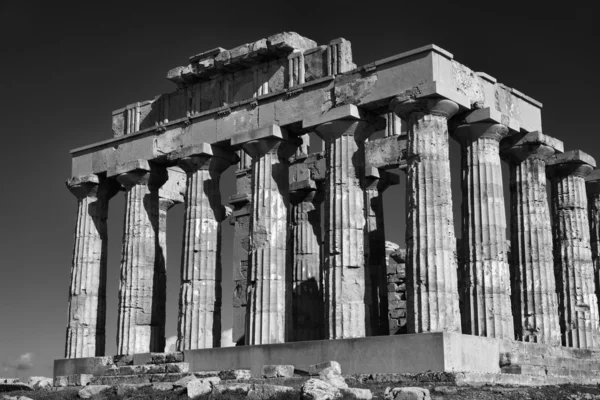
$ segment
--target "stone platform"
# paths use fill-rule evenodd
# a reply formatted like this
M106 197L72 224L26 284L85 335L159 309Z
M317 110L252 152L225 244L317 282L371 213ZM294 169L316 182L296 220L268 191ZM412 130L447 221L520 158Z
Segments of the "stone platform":
M54 366L54 377L88 374L96 376L108 375L118 364L143 365L154 363L154 359L164 357L165 361L184 362L189 366L189 372L218 371L237 369L250 369L253 376L260 376L262 365L292 364L299 370L306 370L309 365L329 360L337 360L342 366L344 375L373 374L417 374L427 372L439 372L514 375L521 375L532 378L538 384L555 383L556 379L547 379L560 377L562 382L573 381L588 383L600 383L600 350L589 350L550 346L451 333L427 333L350 339L311 341L268 345L244 346L184 351L175 355L151 353L117 357L100 357L56 360ZM518 383L523 379L508 379Z

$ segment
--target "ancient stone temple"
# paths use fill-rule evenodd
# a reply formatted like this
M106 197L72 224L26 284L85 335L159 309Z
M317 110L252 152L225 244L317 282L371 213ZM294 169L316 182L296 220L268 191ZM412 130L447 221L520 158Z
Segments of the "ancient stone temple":
M67 185L78 201L70 290L65 359L55 362L55 375L84 374L102 375L111 364L105 353L107 220L111 197L126 196L119 285L117 353L140 363L165 349L166 227L170 208L179 205L185 209L180 283L177 354L194 371L240 368L259 369L261 364L291 364L301 366L337 358L348 373L373 373L441 371L483 374L498 381L518 376L525 382L543 384L578 380L600 381L600 325L598 309L600 254L600 176L593 157L560 141L565 133L542 133L541 103L455 60L452 54L432 44L360 66L354 65L350 41L340 38L323 45L294 33L281 33L227 50L219 47L196 55L166 74L175 90L146 101L135 102L112 113L113 138L72 151L72 173ZM406 181L406 243L396 246L386 240L384 224L400 223L384 215L384 191L402 180ZM222 270L232 270L234 348L219 348L222 322ZM235 171L236 193L227 200L220 192L221 175L230 168ZM461 180L461 214L453 214L452 179ZM451 140L460 145L461 170L450 171ZM220 227L227 222L234 226L233 242L223 241ZM221 252L231 252L233 265L222 265ZM509 176L503 176L502 163L508 164Z

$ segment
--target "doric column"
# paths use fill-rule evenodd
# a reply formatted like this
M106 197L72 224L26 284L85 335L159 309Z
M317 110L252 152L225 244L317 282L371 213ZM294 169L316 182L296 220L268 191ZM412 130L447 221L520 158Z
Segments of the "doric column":
M365 261L370 271L371 289L371 317L372 335L389 335L388 299L385 234L383 200L383 193L390 185L399 184L399 176L370 167L365 173L365 216L366 220L365 231L366 238L365 245Z
M590 156L580 151L571 151L566 153L554 155L547 162L547 171L551 179L554 247L554 266L558 297L559 317L563 346L579 348L594 348L600 344L598 314L598 304L594 288L594 274L590 244L590 235L588 217L588 209L584 177L590 173L595 166L595 160Z
M402 118L407 121L408 129L407 158L407 225L406 232L407 254L406 274L407 292L407 325L409 333L446 331L461 332L458 291L457 286L457 262L455 257L456 243L453 221L447 120L458 111L458 104L444 99L428 99L403 101L399 99L392 101L391 108Z
M590 228L590 241L594 271L595 292L600 305L600 169L595 169L592 173L585 177L586 183L586 189L588 205L588 213Z
M322 339L323 323L323 301L321 280L322 276L320 246L321 241L320 196L318 192L316 183L312 180L305 180L291 184L290 191L291 210L292 250L293 265L292 269L293 291L293 336L295 341L315 340Z
M159 196L159 189L167 179L166 171L163 167L140 160L117 167L109 172L111 176L115 175L126 191L126 201L119 295L117 338L117 354L131 354L163 351L165 339L164 335L165 325L164 302L166 277L164 251L162 245L161 230L164 231L164 213L170 205L163 202L163 216L161 224L161 202Z
M246 343L250 345L282 343L288 340L290 334L291 310L291 291L287 289L289 276L287 247L288 229L289 182L287 158L284 154L286 134L277 126L270 126L255 131L242 134L232 138L232 145L242 145L243 149L252 157L252 211L250 223L249 264Z
M220 186L220 174L238 159L236 155L214 146L204 143L183 150L169 156L173 159L177 159L178 165L187 173L186 187L183 242L178 324L178 351L186 350L219 347L221 336L221 262L220 258L221 236L221 222L226 216L225 208L221 203Z
M506 237L506 222L499 143L509 132L508 126L494 122L479 122L457 126L452 135L461 143L462 153L462 191L463 195L462 214L462 262L459 268L460 295L462 295L462 332L474 335L501 338L514 339L514 325L512 315L510 293L510 274L507 256Z
M325 142L327 169L325 204L325 251L324 282L326 338L335 339L367 336L370 332L370 275L364 257L365 224L364 185L364 142L375 129L372 123L354 106L343 106L303 121L303 127L314 129Z
M68 180L66 184L68 188L77 199L78 203L75 237L71 270L71 280L69 292L69 318L66 335L65 358L77 358L103 356L105 351L106 289L107 226L108 206L109 199L117 193L119 186L113 179L100 178L94 174L82 177L76 177Z
M511 272L512 306L515 329L515 336L517 340L560 346L561 338L558 316L558 309L554 271L552 233L546 186L546 160L556 152L563 152L562 142L536 131L514 137L502 143L502 157L508 161L510 170L511 216L511 259L510 264Z

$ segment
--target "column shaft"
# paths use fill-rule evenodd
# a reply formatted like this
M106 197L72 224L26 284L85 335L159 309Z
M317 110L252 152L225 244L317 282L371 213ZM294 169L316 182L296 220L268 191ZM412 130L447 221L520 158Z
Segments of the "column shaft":
M508 128L503 125L490 123L479 123L459 126L454 134L460 138L462 149L462 185L463 195L462 216L463 220L462 237L463 264L459 269L459 280L463 286L460 291L463 298L462 332L481 336L514 339L514 325L512 315L510 293L510 275L506 244L506 221L499 144L500 139L508 133Z
M587 182L586 185L588 205L588 210L590 229L590 241L594 273L594 279L596 296L600 305L600 181L596 180L597 181ZM594 173L598 171L597 169Z
M99 179L95 175L83 178L75 178L68 181L67 185L78 200L77 218L71 272L71 280L69 294L69 318L66 336L65 358L77 358L103 356L105 351L106 289L107 219L109 198L116 193L113 183L105 180L99 184Z
M287 164L280 159L278 152L279 145L277 140L261 139L262 144L266 143L270 150L252 152L253 162L252 178L253 182L252 189L251 240L249 255L248 310L247 344L263 344L282 343L286 341L290 332L289 324L291 320L288 310L291 306L291 291L286 291L288 272L287 242L288 238L287 214L289 198L288 169Z
M179 350L210 348L220 346L221 326L221 262L220 258L221 232L220 224L224 217L219 185L221 171L202 167L199 165L206 162L202 157L190 157L179 162L180 166L187 172L187 190L185 200L184 236L182 258L178 329Z
M364 231L365 227L364 208L364 194L360 177L364 174L364 146L357 143L353 135L343 135L336 138L328 138L326 142L327 180L325 226L326 232L326 248L324 274L325 315L327 331L326 337L330 339L357 337L364 337L370 329L370 278L365 268L364 249Z
M552 252L552 233L546 186L546 159L555 152L553 148L539 144L535 150L523 150L519 147L513 148L514 154L525 153L523 157L513 158L510 163L511 221L511 271L512 305L515 328L515 336L517 340L560 346L560 329L558 321L558 309Z
M407 173L407 225L406 232L407 254L406 275L407 297L407 327L409 333L447 331L456 332L461 331L457 280L456 241L454 232L450 173L447 119L458 111L458 106L449 100L430 100L428 101L410 101L392 104L396 112L408 120Z
M165 320L164 307L166 277L164 251L160 232L165 229L160 222L160 203L158 189L166 179L165 175L155 177L149 170L138 169L118 175L117 179L126 188L126 202L119 299L117 342L117 354L131 354L163 351L165 342L164 331Z
M571 169L566 171L555 164L550 167L552 173L553 230L554 244L554 257L560 322L563 345L568 347L585 348L592 348L597 346L599 342L598 327L598 305L594 287L594 274L590 244L590 235L587 211L587 201L584 178L592 169L589 165L584 165L575 170Z
M291 194L292 205L291 212L292 243L293 247L293 330L295 341L314 340L322 339L323 317L323 299L321 282L322 277L320 249L321 235L320 204L314 204L316 191L299 190Z

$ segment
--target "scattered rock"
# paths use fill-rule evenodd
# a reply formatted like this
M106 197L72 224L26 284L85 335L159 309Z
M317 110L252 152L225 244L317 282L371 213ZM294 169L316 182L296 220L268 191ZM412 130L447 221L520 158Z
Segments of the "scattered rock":
M336 361L329 361L325 362L312 365L309 366L309 374L315 376L320 374L320 372L327 368L333 368L337 370L339 375L341 375L341 368L340 364Z
M193 375L190 375L173 382L173 386L176 387L187 387L187 384L190 382L198 379L197 377Z
M174 389L174 385L173 383L165 382L154 382L156 383L152 383L152 387L154 390L163 391L169 391Z
M270 399L279 394L284 393L294 393L295 391L292 387L276 385L264 384L254 384L248 394L247 399L250 400L266 400Z
M322 380L318 379L310 379L305 382L301 388L301 396L302 400L332 400L340 398L341 394L339 389Z
M28 382L29 385L36 389L48 388L53 386L53 380L52 378L36 376L31 376Z
M92 397L93 396L98 394L104 390L105 390L111 387L108 385L89 385L79 391L78 394L80 398L87 399Z
M342 396L343 400L372 400L373 396L372 392L368 389L354 388L340 388L340 392Z
M428 389L421 388L417 387L403 387L391 388L389 387L385 389L384 398L387 400L431 400L430 394Z
M338 388L348 388L348 386L344 379L341 375L339 365L338 363L338 367L334 366L328 367L322 370L319 374L319 379L320 379Z
M190 380L187 384L187 393L189 398L194 398L199 396L208 394L212 392L213 385L220 383L220 378L216 377L210 377L210 378Z
M220 379L225 380L247 380L251 379L251 371L246 369L237 369L233 370L225 370L220 372L219 375Z
M294 365L263 365L262 368L262 376L265 378L291 377L294 375Z

